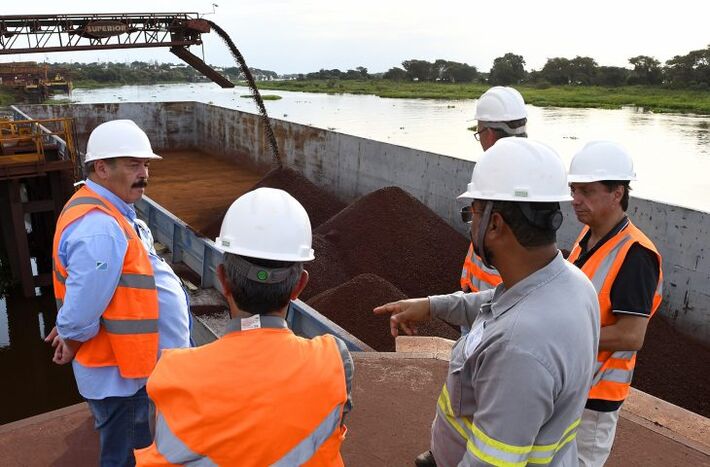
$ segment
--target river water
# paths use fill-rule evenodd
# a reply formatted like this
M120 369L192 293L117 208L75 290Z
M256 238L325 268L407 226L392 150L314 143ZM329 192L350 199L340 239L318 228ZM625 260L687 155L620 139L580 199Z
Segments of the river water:
M686 114L656 114L632 107L612 110L528 106L530 137L545 142L557 150L567 163L587 140L608 139L622 143L633 155L638 178L632 185L636 196L710 212L710 116ZM344 94L336 95L266 90L261 93L279 95L283 99L264 102L271 117L465 159L476 160L483 152L468 128L474 125L475 100L390 99L373 96ZM172 101L198 101L254 113L257 109L251 100L240 96L249 94L248 88L223 89L212 83L129 86L91 90L76 89L71 98L76 103Z

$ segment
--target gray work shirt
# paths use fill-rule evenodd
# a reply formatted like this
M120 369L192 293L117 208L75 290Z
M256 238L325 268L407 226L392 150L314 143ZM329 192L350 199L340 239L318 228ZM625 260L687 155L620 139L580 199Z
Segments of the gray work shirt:
M587 277L559 253L550 263L507 290L503 283L495 289L473 294L461 293L429 297L432 315L453 324L470 326L472 331L461 337L453 348L448 377L437 405L437 414L432 427L431 449L438 465L442 467L458 465L524 465L528 463L570 466L578 465L575 439L577 426L588 394L599 340L599 307L596 292Z

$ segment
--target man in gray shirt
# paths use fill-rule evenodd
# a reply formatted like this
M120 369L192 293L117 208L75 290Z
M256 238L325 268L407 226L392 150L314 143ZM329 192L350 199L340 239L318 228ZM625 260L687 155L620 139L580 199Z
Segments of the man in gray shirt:
M496 289L474 294L457 293L395 302L376 308L375 313L391 313L391 333L396 336L400 329L409 334L414 333L416 323L437 317L455 325L469 325L472 331L458 340L453 348L448 377L439 397L436 416L432 428L431 451L419 456L415 462L417 466L540 465L577 465L576 431L590 385L599 335L598 301L593 287L585 275L562 258L555 244L556 232L562 220L558 202L570 200L564 165L552 149L534 141L511 138L500 141L485 153L476 165L467 191L458 198L472 201L462 212L463 220L471 222L471 237L475 249L486 265L492 265L500 272L503 282Z

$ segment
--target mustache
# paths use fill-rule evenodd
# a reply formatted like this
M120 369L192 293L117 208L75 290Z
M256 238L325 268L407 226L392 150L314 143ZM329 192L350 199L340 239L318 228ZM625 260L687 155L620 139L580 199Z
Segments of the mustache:
M148 186L148 180L146 179L140 179L132 185L132 188L144 188Z

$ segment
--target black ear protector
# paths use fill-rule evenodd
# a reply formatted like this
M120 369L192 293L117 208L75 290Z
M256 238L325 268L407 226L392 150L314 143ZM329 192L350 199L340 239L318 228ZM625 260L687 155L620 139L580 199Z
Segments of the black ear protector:
M519 203L518 206L523 214L529 222L539 228L547 230L558 230L563 221L563 216L558 203L545 203L548 204L554 204L554 208L551 205L550 209L538 210L532 209L531 203Z

